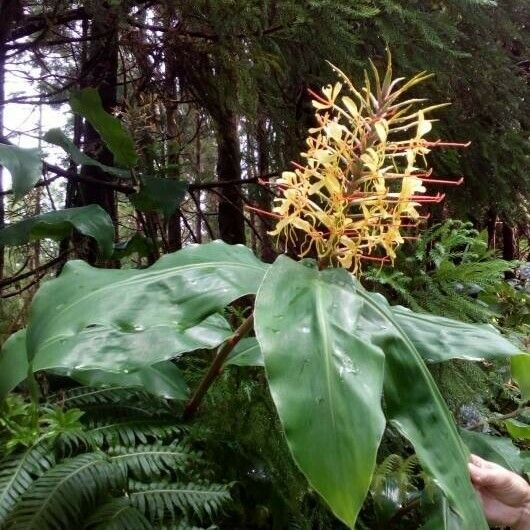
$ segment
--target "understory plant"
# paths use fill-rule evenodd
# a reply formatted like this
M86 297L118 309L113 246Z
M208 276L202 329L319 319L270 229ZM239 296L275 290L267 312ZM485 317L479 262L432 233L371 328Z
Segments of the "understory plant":
M381 78L375 68L360 90L336 68L340 81L313 96L318 126L311 130L303 160L274 183L278 196L271 215L278 221L274 233L296 259L282 255L271 266L260 261L247 248L218 241L184 248L141 270L108 270L94 268L81 261L69 261L58 278L44 284L34 298L27 327L9 338L2 351L1 389L7 391L25 379L37 399L36 371L59 373L83 382L100 385L143 386L147 390L187 402L183 419L193 420L212 385L227 364L264 366L268 386L292 457L313 488L347 527L353 529L373 480L376 458L385 429L390 428L408 440L425 477L434 485L432 516L437 528L488 529L483 512L467 472L468 451L426 364L460 358L476 361L509 358L525 399L530 395L529 358L491 326L465 323L390 305L382 295L365 290L358 279L367 263L392 265L398 246L414 235L422 216L421 205L442 200L443 194L425 195L426 186L448 184L434 178L425 158L432 149L462 146L427 137L432 129L431 107L417 97L408 97L407 92L428 77L422 73L407 81L392 78L391 65ZM215 350L208 368L188 400L187 384L177 364L196 351ZM251 312L234 332L223 314L226 307L248 295L256 298Z
M150 530L168 528L184 530L214 528L211 523L223 508L231 504L230 484L213 483L201 454L190 441L189 429L175 418L175 411L163 400L138 389L78 387L52 396L37 410L17 396L10 396L4 404L3 416L5 423L0 431L5 458L0 462L0 528L25 530L36 529L81 528L89 530Z

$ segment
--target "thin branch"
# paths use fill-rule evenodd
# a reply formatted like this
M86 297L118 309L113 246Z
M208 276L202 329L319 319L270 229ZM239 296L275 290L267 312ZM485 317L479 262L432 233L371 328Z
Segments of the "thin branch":
M253 327L254 317L252 313L239 327L234 333L219 349L208 371L199 385L186 407L184 413L184 419L189 420L195 415L202 400L210 387L221 372L224 364L228 356L241 339L247 335Z
M0 281L0 289L18 282L29 277L33 275L38 274L60 263L64 258L67 254L67 252L61 254L57 257L28 272L24 273L1 280Z

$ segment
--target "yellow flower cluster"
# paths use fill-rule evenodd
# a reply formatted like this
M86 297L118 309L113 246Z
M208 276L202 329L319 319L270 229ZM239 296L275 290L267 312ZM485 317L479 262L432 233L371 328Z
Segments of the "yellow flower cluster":
M360 92L341 71L333 67L343 81L323 88L322 94L313 94L318 127L310 129L306 152L301 154L306 163L283 173L276 183L281 192L272 211L279 219L271 235L284 235L286 244L292 242L298 246L302 257L315 250L322 264L343 267L358 273L363 259L384 254L393 261L397 246L404 242L401 232L404 220L418 220L418 194L425 192L422 176L430 174L424 159L433 144L423 138L432 129L432 121L425 117L426 113L442 105L420 108L425 99L402 99L403 94L413 86L430 77L422 72L405 83L402 79L393 80L390 62L382 82L374 66L372 80L367 76Z

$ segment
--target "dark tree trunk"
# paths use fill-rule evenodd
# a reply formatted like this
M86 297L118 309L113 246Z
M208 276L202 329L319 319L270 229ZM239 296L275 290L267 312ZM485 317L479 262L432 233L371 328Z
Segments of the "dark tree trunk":
M270 170L269 159L267 125L264 113L259 113L256 136L257 143L258 163L258 177L265 176ZM258 230L261 240L261 256L262 260L269 263L273 262L276 256L273 246L271 237L267 232L271 230L268 219L264 217L259 217L258 222ZM258 196L259 208L265 211L271 211L271 197L267 189L258 188Z
M3 137L4 129L4 111L5 89L5 66L6 52L5 45L10 35L13 22L22 16L21 6L19 0L3 0L1 4L0 15L0 137ZM5 208L4 197L1 193L3 190L3 168L0 166L0 230L5 226ZM0 246L0 279L2 279L4 274L4 247Z
M503 224L503 231L502 229L503 237L503 251L502 256L504 260L511 261L516 259L516 244L514 234L514 228L510 224L505 221Z
M492 249L496 249L496 234L497 214L494 210L490 210L487 215L486 222L488 237L488 248Z
M217 142L218 146L217 177L220 182L241 180L241 158L238 127L238 118L235 112L227 110L217 122ZM231 244L245 244L245 223L240 185L231 185L222 188L222 195L219 200L218 215L220 238Z
M116 105L117 99L116 89L117 83L118 57L118 14L104 3L95 11L90 30L91 35L105 35L92 41L88 50L87 59L82 69L81 87L93 87L98 89L104 109L110 113ZM96 204L105 209L112 219L116 227L117 211L115 192L111 188L88 182L80 182L76 201L78 206ZM102 163L108 165L113 165L113 155L104 145L98 133L89 123L85 122L84 133L84 147L85 152ZM77 241L76 248L77 255L94 265L97 261L97 248L93 240L82 239L82 245ZM112 177L95 166L82 166L81 171L82 176L102 181L112 180ZM106 265L116 265L114 262Z

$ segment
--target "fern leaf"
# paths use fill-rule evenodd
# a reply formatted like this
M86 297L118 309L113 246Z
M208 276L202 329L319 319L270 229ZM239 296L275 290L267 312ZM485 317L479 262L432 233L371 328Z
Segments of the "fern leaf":
M135 507L131 506L127 498L119 498L111 500L99 507L95 513L90 517L85 526L86 530L153 530L153 526L145 516L139 511Z
M147 444L157 439L167 439L171 437L175 438L186 430L183 426L175 424L175 420L170 418L134 418L116 419L112 421L106 420L89 421L88 429L84 436L85 442L89 445L101 446L105 444L112 446L118 444L129 446L133 446L138 443Z
M211 517L216 513L227 503L232 499L229 490L229 486L217 484L201 484L157 483L145 484L134 481L131 485L130 501L132 505L136 507L152 521L162 520L166 514L174 520L179 516L194 514L201 518L206 516Z
M19 499L29 488L35 479L41 475L54 464L54 456L48 445L41 442L28 448L22 453L10 455L0 463L0 528L4 524L8 515Z
M84 514L95 506L97 499L110 489L124 484L126 478L121 475L118 467L112 465L103 453L87 453L64 461L49 470L36 480L24 494L13 511L8 521L8 529L13 530L69 530L79 522Z
M158 477L162 474L177 470L182 470L185 463L189 461L195 454L183 445L164 445L159 443L151 445L139 445L132 447L126 447L122 446L112 447L109 451L111 462L121 467L124 473L130 473L137 479L153 480L153 478Z
M145 398L153 397L141 389L128 387L107 387L103 388L85 387L78 387L52 395L49 399L50 401L61 405L68 408L77 407L82 407L91 405L108 404L124 402L133 399L140 401Z

